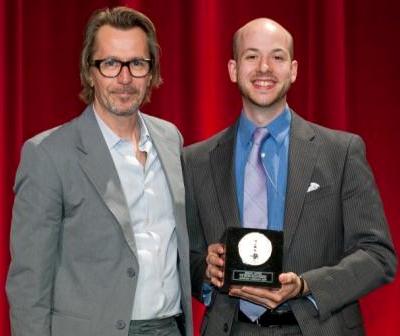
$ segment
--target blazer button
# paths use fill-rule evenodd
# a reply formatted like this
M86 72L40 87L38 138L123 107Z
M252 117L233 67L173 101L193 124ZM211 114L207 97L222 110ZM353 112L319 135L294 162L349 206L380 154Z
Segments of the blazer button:
M117 320L115 325L117 329L121 330L125 328L126 327L126 323L122 320Z
M130 267L127 269L127 273L128 277L133 278L136 274L135 270L133 269L135 268Z
M228 332L229 328L227 323L224 323L223 328L223 330L226 334Z

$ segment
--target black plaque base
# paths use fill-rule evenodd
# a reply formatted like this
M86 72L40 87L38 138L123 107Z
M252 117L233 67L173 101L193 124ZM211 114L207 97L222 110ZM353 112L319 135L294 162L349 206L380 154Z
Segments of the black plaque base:
M246 285L272 287L276 288L280 286L278 277L282 270L283 232L277 231L247 228L228 228L225 237L225 246L226 252L225 256L224 279L223 291L228 291L230 286L235 285Z

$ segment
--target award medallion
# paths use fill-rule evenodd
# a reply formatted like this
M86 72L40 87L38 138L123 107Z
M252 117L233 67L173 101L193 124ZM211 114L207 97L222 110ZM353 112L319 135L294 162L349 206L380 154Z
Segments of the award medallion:
M238 247L239 256L241 257L243 264L254 266L258 266L263 264L268 261L271 255L272 251L272 245L270 240L264 235L260 233L256 232L251 232L242 237L239 242Z
M225 235L225 253L224 284L222 290L228 291L231 285L247 285L273 287L280 287L278 277L282 270L283 232L279 231L245 228L228 228Z

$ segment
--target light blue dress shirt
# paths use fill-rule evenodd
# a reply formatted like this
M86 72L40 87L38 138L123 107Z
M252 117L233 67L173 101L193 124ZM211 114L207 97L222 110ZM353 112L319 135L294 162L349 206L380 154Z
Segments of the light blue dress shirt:
M289 133L290 129L291 115L288 107L286 106L283 112L266 127L269 133L268 137L264 142L261 148L261 153L263 164L266 169L267 179L267 198L268 220L268 229L278 231L282 231L283 229L288 166ZM235 147L235 170L236 190L241 222L243 225L243 205L245 166L253 143L252 136L256 126L242 112L239 122Z

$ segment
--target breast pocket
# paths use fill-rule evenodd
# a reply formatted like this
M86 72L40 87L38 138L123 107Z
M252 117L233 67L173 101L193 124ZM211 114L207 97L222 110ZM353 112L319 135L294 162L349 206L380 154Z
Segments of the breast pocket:
M327 186L319 187L321 188L311 191L307 192L305 197L304 202L307 203L322 199L328 197L332 196L335 192L334 188L332 186L328 185Z

